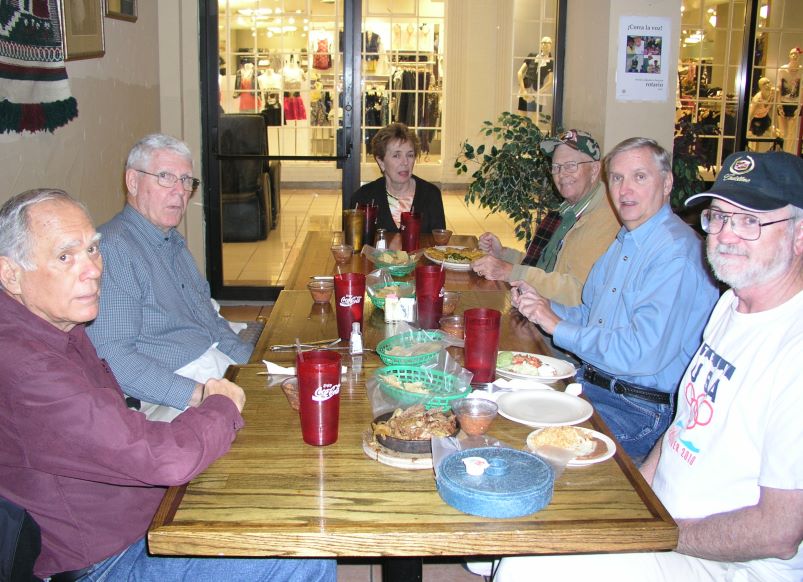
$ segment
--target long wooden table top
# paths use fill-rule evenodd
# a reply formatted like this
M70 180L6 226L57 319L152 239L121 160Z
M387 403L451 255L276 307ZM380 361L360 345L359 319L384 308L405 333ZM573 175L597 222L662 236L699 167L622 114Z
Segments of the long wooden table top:
M254 349L251 361L253 363L269 360L282 365L294 365L295 352L271 352L270 347L276 344L293 344L297 338L301 343L338 337L334 300L324 304L314 304L309 291L284 290L280 294L273 308L269 319ZM474 291L461 291L460 301L454 313L461 314L469 308L482 307L497 309L503 313L500 325L500 349L548 354L541 334L537 328L515 310L511 310L509 293L505 291ZM373 349L383 339L397 333L398 326L384 323L384 310L375 308L367 296L364 309L363 342L365 347ZM362 357L366 366L382 366L381 361L376 354L368 352ZM346 346L345 341L338 345Z
M391 467L367 458L362 449L363 433L368 430L372 415L365 391L364 374L350 369L342 381L339 439L328 447L308 446L302 440L298 413L290 408L279 386L268 387L266 377L257 374L264 366L231 367L228 375L248 393L244 414L246 423L229 452L186 486L169 488L148 533L149 551L161 555L290 556L326 557L507 555L668 550L677 546L677 527L628 458L618 453L612 459L592 466L566 469L556 481L552 502L539 513L515 519L489 519L464 514L439 499L432 470L408 470ZM526 436L532 429L499 416L488 433L515 448L524 449ZM586 425L607 433L596 414Z
M331 252L333 237L340 234L329 231L311 231L307 235L284 288L288 290L297 290L304 289L312 276L321 275L331 275L337 272L337 267ZM467 290L502 290L510 287L505 283L498 281L490 281L478 276L472 271L446 271L446 289L458 291ZM354 254L350 263L342 267L343 272L359 272L367 274L373 270L373 264L362 254ZM477 237L468 235L452 235L448 245L477 248ZM431 234L421 234L420 243L422 248L434 246L434 242ZM414 273L395 280L414 281ZM422 256L419 264L429 264L428 260ZM395 237L401 236L396 232Z

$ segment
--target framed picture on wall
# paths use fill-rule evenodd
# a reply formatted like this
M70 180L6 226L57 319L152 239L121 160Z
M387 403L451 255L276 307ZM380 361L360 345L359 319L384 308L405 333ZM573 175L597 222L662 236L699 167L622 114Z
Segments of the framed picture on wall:
M64 53L65 61L102 57L105 53L102 9L101 5L103 0L59 0Z
M111 18L129 21L133 22L137 20L137 0L105 0L106 16Z

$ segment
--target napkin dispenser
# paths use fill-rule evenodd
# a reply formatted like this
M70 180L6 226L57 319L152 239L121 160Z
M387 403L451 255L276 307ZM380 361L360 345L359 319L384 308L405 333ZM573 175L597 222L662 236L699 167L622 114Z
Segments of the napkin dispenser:
M551 466L535 455L514 449L499 447L481 447L463 450L450 455L441 462L436 479L439 494L446 503L465 513L490 518L514 518L532 514L546 507L552 499L555 474ZM487 467L478 475L471 475L463 458L478 457L487 460Z

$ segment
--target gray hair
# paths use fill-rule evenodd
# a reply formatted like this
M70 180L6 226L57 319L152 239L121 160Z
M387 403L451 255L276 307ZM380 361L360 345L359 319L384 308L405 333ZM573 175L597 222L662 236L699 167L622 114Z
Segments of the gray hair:
M127 158L125 169L135 169L144 170L143 166L147 164L156 151L167 150L171 151L187 160L192 165L192 153L186 143L171 136L164 134L149 134L137 142L130 151Z
M610 166L611 162L616 156L625 152L643 148L648 149L652 154L657 167L662 172L671 174L672 170L672 163L671 154L661 146L653 139L641 137L635 137L626 139L615 146L604 158L604 166L606 175L609 175Z
M77 206L89 216L87 209L84 204L75 199L63 190L51 188L40 188L26 191L16 195L7 201L0 209L0 256L6 256L28 271L35 270L36 266L31 261L31 255L33 244L30 228L30 208L35 205L47 201L54 200L63 201Z

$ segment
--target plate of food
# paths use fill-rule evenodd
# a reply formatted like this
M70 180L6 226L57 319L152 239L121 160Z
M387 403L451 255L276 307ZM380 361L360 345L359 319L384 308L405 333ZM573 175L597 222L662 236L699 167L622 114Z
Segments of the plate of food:
M570 467L584 466L601 462L610 458L616 453L616 445L610 438L600 432L582 427L570 426L561 426L538 429L529 434L526 440L527 446L532 452L538 453L538 449L545 446L556 447L570 452L575 455L566 465Z
M471 271L470 263L474 260L486 256L484 252L478 249L470 249L466 247L458 246L436 246L425 249L424 256L432 262L442 265L445 269L457 271Z
M496 372L498 376L510 379L519 379L532 380L544 383L553 383L558 380L574 376L576 372L575 366L569 362L548 356L523 352L507 351L500 351L498 355Z
M444 411L438 408L434 409L426 409L424 405L418 404L405 409L399 408L392 412L385 413L375 418L371 426L374 437L380 444L392 450L407 453L431 454L431 438L436 437L454 436L458 431L456 416L450 411Z
M537 390L535 391L522 391L502 393L497 400L500 414L512 421L536 428L575 425L587 420L593 413L593 406L582 398L557 391Z

